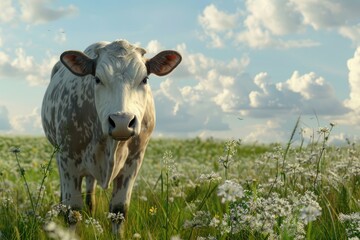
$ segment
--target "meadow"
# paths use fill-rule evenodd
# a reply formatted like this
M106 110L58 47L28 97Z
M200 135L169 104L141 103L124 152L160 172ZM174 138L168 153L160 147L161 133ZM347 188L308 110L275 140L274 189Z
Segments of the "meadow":
M296 126L289 136L289 142L285 144L245 144L238 140L223 141L212 139L152 139L150 143L134 189L125 230L126 239L169 239L173 240L186 239L255 239L360 239L360 145L348 142L342 147L329 146L328 143L333 125L316 130L310 139L302 139L294 143L294 137L298 130ZM58 173L54 157L59 149L54 149L45 138L25 137L4 137L0 138L0 239L117 239L112 235L108 207L111 190L104 190L98 187L96 194L97 202L95 214L91 215L86 211L72 211L59 203L60 194ZM66 225L64 218L73 218L77 223L76 229L69 229Z

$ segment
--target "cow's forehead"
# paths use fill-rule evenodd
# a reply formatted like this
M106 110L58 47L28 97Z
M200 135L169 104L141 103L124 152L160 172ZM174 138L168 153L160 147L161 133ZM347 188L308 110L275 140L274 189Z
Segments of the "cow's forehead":
M139 47L135 45L133 45L128 42L124 40L117 40L106 45L102 50L103 51L107 54L110 55L117 57L126 57L133 54L139 54L142 56L147 52L142 48Z
M139 47L133 45L124 40L120 40L111 43L102 48L99 53L99 57L98 62L97 71L100 71L100 74L108 77L111 76L121 75L126 78L133 79L138 77L138 75L143 75L146 71L145 63L144 65L145 60L142 56L145 54L145 50Z

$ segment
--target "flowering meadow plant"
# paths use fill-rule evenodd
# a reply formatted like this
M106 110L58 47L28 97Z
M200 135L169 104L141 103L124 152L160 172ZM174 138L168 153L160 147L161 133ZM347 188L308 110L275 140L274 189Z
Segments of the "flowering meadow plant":
M328 142L334 125L326 127L319 128L308 142L301 137L298 144L294 143L296 131L292 134L288 145L272 144L268 145L246 144L237 140L226 141L193 139L181 140L157 139L151 140L144 160L143 166L135 183L128 217L110 213L107 208L112 190L104 190L98 187L96 193L96 202L94 215L87 210L71 209L59 202L59 178L55 161L51 160L61 148L55 150L42 138L0 137L0 239L116 239L111 232L112 222L124 221L126 239L204 239L208 240L247 239L360 239L360 146L349 141L342 147L330 146Z

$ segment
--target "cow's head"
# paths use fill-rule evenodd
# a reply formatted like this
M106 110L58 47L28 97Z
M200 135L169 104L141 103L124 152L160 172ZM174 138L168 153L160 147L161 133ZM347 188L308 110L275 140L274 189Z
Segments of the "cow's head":
M152 73L161 76L168 74L181 62L181 55L175 51L162 51L152 58L148 59L144 58L145 50L141 48L134 46L125 41L116 41L105 45L96 50L97 56L94 60L82 52L76 51L67 51L62 54L60 58L61 62L74 74L78 76L83 76L92 75L94 87L96 109L102 125L103 132L110 135L114 140L126 140L135 135L140 134L141 122L147 106L148 98L152 97L150 88L148 85L148 76Z

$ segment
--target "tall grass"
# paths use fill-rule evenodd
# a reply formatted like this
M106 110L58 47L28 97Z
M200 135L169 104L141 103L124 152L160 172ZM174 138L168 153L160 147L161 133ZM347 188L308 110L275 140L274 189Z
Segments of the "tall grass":
M182 140L170 139L154 139L150 142L141 171L135 185L128 216L125 222L125 239L282 239L355 239L360 236L360 187L360 149L357 144L348 142L344 147L327 146L333 125L315 132L309 145L305 147L303 137L298 145L293 144L299 126L299 120L289 135L289 142L284 146L277 144L266 145L246 144L236 140L227 141L191 139ZM91 216L87 211L75 212L59 204L59 179L56 165L53 159L58 149L50 146L44 138L0 137L0 239L117 239L110 232L111 226L108 217L108 206L112 191L97 188L96 192L97 202L95 214ZM63 216L75 218L78 223L75 230L68 229Z

